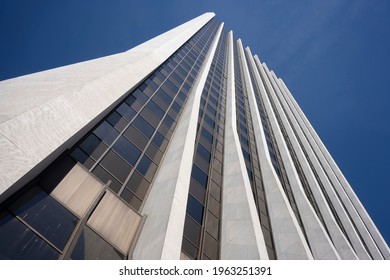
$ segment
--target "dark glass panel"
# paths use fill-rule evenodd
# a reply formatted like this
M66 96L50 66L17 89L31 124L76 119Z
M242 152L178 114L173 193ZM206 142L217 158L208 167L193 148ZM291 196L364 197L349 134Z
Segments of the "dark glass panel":
M172 131L165 125L163 124L165 123L161 123L158 129L158 131L168 139L170 139L171 134L172 136Z
M0 259L7 260L5 259L18 260L45 260L58 259L59 253L50 246L41 238L14 217L7 212L0 213Z
M153 136L152 143L156 146L162 151L164 151L168 144L167 138L166 140L163 135L158 132Z
M166 115L163 121L164 125L165 123L167 127L170 128L174 125L174 120L168 115Z
M84 227L76 244L71 254L70 258L74 260L120 260L124 259L124 255L117 250L93 231L87 227Z
M145 153L148 157L152 159L157 165L159 164L162 158L163 154L157 147L152 144L150 144L147 149Z
M198 246L201 232L201 226L194 221L187 215L186 216L185 221L184 232L183 234L185 238L186 238L194 244Z
M92 172L97 178L98 178L105 184L109 181L111 181L109 188L115 192L116 193L118 193L122 185L121 183L110 174L103 168L100 166L96 166Z
M202 128L201 133L202 136L206 138L209 142L212 142L213 137L212 134L211 134L204 128Z
M135 147L132 143L127 140L122 136L120 136L120 137L115 143L113 146L113 150L114 150L124 159L130 164L134 166L135 163L139 157L141 153L141 151Z
M218 201L222 200L221 199L221 189L214 181L210 180L209 189L210 194Z
M130 191L126 188L125 187L120 195L120 197L135 209L137 210L141 207L142 201L138 198Z
M211 196L209 196L208 205L208 210L212 212L217 218L220 218L220 203L215 199Z
M196 154L193 163L194 163L206 174L208 174L210 162L205 160L205 159L198 154Z
M146 107L150 109L150 111L152 111L157 117L161 119L164 115L165 114L163 110L154 102L152 100L150 101L149 102Z
M186 213L191 217L197 222L201 225L202 224L203 214L203 205L198 201L191 195L188 196L188 197Z
M75 216L61 205L53 198L39 188L37 187L33 187L19 199L11 205L10 209L13 213L15 215L19 217L41 234L57 247L63 249L73 230L78 220Z
M148 108L144 108L141 112L140 115L149 123L154 127L157 127L160 121Z
M197 166L195 165L193 165L192 170L191 177L195 179L199 184L205 188L206 188L208 176Z
M173 98L169 96L164 90L160 88L159 91L158 89L155 95L159 97L162 101L168 105L171 103L172 99ZM159 103L156 104L160 105Z
M88 169L90 169L93 165L96 162L92 159L79 148L77 148L72 151L71 155L74 159L82 164Z
M210 161L211 154L210 153L206 148L199 144L198 144L197 148L196 153L199 155L208 162L209 161Z
M100 163L102 166L118 179L119 181L124 182L126 179L131 170L131 166L114 152L111 149L105 156Z
M136 111L134 109L130 108L128 104L124 103L122 103L116 110L119 114L125 118L130 121L136 114Z
M195 181L192 179L191 178L189 192L199 201L203 204L205 203L205 189L201 186Z
M108 146L104 144L101 140L92 133L81 143L79 147L83 149L86 153L96 160L100 158L103 153L107 150Z
M139 116L133 121L133 125L142 133L148 138L150 138L153 133L155 129L143 118Z
M136 145L140 150L143 150L147 144L148 143L148 139L139 132L136 128L131 125L130 125L123 134L126 138Z
M193 259L196 259L197 257L197 255L198 249L185 238L183 238L182 247L183 252L184 252Z
M149 181L151 181L157 169L157 165L152 162L147 156L143 156L143 157L137 166L137 170Z
M94 134L96 135L106 143L109 145L113 143L116 138L117 138L119 134L118 131L113 128L108 122L105 121L99 125L99 127L94 130Z
M210 212L208 212L207 215L206 219L206 223L205 227L206 231L216 239L218 240L219 236L219 219L216 217Z
M216 240L210 235L206 232L204 236L204 240L203 253L205 253L209 258L214 260L218 259L218 241Z
M143 199L145 196L147 192L150 185L150 183L144 179L144 177L140 175L137 171L135 171L130 178L126 186L126 188L128 188L130 190L140 198Z

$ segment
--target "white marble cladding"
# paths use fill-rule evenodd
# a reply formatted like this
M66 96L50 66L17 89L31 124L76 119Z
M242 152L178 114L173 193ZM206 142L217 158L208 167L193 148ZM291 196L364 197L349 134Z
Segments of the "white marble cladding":
M313 208L310 203L303 189L302 184L286 143L285 138L279 126L283 125L284 129L286 130L290 128L286 117L276 97L276 94L269 78L268 73L268 69L262 66L257 56L254 60L258 71L264 82L267 93L260 90L260 93L264 102L265 109L268 115L273 133L280 152L281 157L292 192L294 196L310 247L312 254L315 259L339 259L339 256ZM275 114L278 114L282 124L280 124ZM246 50L250 56L252 56L248 47ZM271 102L276 106L272 107Z
M50 162L43 161L55 152L62 151L71 146L76 139L70 139L83 128L97 123L102 114L110 109L122 99L127 91L133 88L172 54L213 17L214 13L206 13L192 20L154 38L126 52L16 78L0 82L0 194L4 193L8 188L20 179L28 172L39 164L40 168ZM5 199L4 195L0 197L0 202ZM31 177L38 175L29 173Z
M241 61L243 62L243 70L245 83L248 94L248 99L253 122L254 131L262 176L268 208L277 259L314 259L307 244L293 212L277 175L272 165L264 133L262 126L263 126L257 106L257 102L255 96L252 85L248 67L241 41L239 39L238 44L238 49ZM265 91L264 86L261 82L258 76L256 81L263 91ZM254 64L250 60L248 63Z
M189 187L192 168L197 127L201 96L223 26L222 23L219 28L202 67L200 71L199 76L190 93L186 104L163 159L160 165L155 179L151 187L151 190L140 213L147 216L145 223L141 232L133 254L133 259L166 259L170 260L174 259L179 260L181 255L181 249Z
M341 193L343 202L350 206L346 209L352 210L352 218L360 224L359 228L363 229L363 237L367 244L369 251L374 259L390 259L390 251L388 246L363 207L356 195L327 150L313 128L300 108L284 83L281 79L277 79L285 99L289 104L292 111L307 140L310 144L319 161L326 167L323 172L327 174L329 173L338 188L338 192ZM355 247L357 244L354 242L351 244ZM357 210L358 215L355 214ZM351 233L347 231L349 235ZM364 259L367 256L363 256ZM377 251L379 250L381 254Z
M231 31L229 34L229 53L227 83L227 96L224 147L225 145L223 177L222 198L221 240L221 259L268 259L267 249L265 244L257 211L241 148L237 132L236 119L234 62L233 53L233 36Z

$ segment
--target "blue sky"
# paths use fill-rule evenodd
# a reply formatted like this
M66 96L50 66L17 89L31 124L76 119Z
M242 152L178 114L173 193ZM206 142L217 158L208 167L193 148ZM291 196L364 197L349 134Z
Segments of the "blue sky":
M310 1L268 0L239 1L219 0L176 1L74 0L61 1L57 0L1 0L0 5L0 80L87 60L124 51L207 11L215 11L218 20L225 22L225 28L233 30L235 38L241 38L243 42L283 79L343 172L386 240L390 244L390 225L388 221L390 212L390 147L390 115L388 107L390 102L390 0L364 1L314 0Z

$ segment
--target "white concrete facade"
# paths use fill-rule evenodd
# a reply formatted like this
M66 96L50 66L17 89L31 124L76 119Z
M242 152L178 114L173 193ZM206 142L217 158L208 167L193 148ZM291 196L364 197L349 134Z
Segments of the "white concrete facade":
M220 24L219 28L203 65L200 71L199 76L192 89L182 114L157 174L156 178L153 183L149 194L141 213L147 217L134 251L133 255L133 259L180 259L183 233L191 174L192 168L197 127L198 115L202 91L215 53L222 30L224 24Z
M250 184L237 132L236 117L234 70L233 45L233 35L230 31L229 38L229 53L227 85L227 97L225 129L225 146L224 161L222 199L222 214L221 259L268 259L267 251L261 227L260 222Z
M263 180L272 230L276 254L278 259L313 259L312 255L301 230L277 175L272 165L264 133L262 127L263 126L256 103L255 93L252 88L252 84L241 41L239 39L238 44L238 49L241 61L243 62L243 70L250 108L254 129L255 138ZM258 78L257 83L262 86ZM253 63L251 60L247 63Z
M206 13L150 40L128 51L118 54L20 77L0 82L0 195L7 191L1 198L0 202L37 175L40 171L65 150L73 145L81 135L90 129L108 112L123 99L127 92L132 89L161 64L206 23L213 17L214 13ZM13 186L12 190L7 189Z

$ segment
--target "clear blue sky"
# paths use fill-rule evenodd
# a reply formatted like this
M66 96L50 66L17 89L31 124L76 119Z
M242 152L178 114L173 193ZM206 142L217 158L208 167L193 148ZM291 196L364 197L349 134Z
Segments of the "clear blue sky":
M225 22L225 28L233 30L236 38L241 38L244 43L284 80L354 189L386 240L390 244L390 147L390 91L390 0L365 1L313 0L309 1L273 0L233 1L225 0L167 1L145 0L141 1L79 0L1 0L0 8L0 80L87 60L124 51L207 11L215 11L218 20Z

